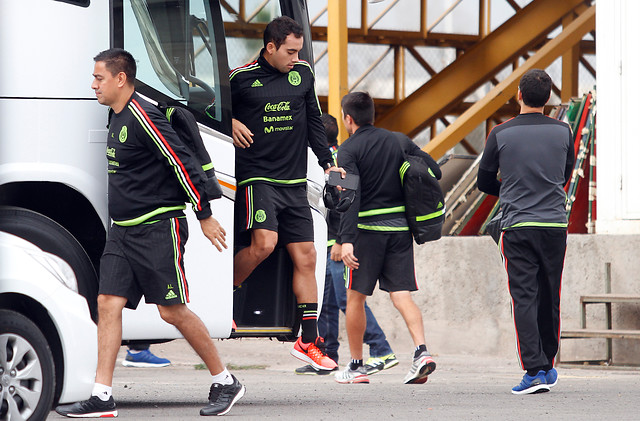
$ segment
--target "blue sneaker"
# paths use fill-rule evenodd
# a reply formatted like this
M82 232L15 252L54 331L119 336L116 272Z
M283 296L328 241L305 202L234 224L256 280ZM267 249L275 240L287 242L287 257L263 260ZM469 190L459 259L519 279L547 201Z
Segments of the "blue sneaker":
M550 389L546 382L546 371L540 370L535 376L531 376L525 373L522 380L520 384L512 388L512 393L520 395L521 394L528 394L548 392Z
M122 363L123 366L128 367L140 367L144 368L151 367L163 367L167 366L171 363L168 359L162 358L156 356L147 349L141 351L137 353L132 353L128 350L125 358Z
M558 380L558 374L555 368L552 368L546 372L546 382L547 384L550 388L556 385Z

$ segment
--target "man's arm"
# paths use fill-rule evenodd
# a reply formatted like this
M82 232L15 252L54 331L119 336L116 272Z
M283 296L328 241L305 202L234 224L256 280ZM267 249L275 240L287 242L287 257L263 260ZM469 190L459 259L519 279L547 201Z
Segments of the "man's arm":
M311 87L307 92L305 96L306 105L307 127L307 137L309 144L317 158L320 166L326 171L334 165L332 156L327 145L326 135L321 118L322 113L320 109L318 99L315 91L314 82Z
M571 179L573 168L575 161L575 153L572 140L573 138L570 128L569 131L569 138L567 154L564 175L564 185L566 185Z
M243 100L242 95L242 91L240 83L241 76L240 76L232 71L230 74L231 101L232 109L232 137L234 146L242 149L250 147L253 142L253 134L244 123L236 118L236 109L242 106Z
M495 196L499 196L501 184L497 179L497 172L490 171L484 170L480 167L477 177L477 181L478 189L483 192Z
M497 176L499 167L499 156L497 147L497 143L494 131L492 130L487 138L487 140L483 154L480 162L477 180L478 189L481 191L491 195L498 196L500 191L501 183L497 180Z
M150 140L147 144L152 153L161 161L168 165L186 194L198 219L206 219L212 215L208 198L205 192L206 181L198 169L199 163L193 154L185 146L171 126L168 120L158 111L158 113L140 113L136 115L141 126L137 128L142 137L146 136Z
M352 269L358 269L358 259L355 257L353 244L357 235L357 229L358 215L360 207L360 200L361 188L360 184L355 192L354 199L351 205L345 212L341 214L339 236L342 243L341 254L341 258L346 266ZM359 171L354 158L351 153L347 148L342 148L338 154L338 165L349 173L359 175Z

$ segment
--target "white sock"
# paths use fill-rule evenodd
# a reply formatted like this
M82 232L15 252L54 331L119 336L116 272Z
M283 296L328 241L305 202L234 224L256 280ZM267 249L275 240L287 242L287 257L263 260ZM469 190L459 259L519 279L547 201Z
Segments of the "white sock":
M128 349L129 353L133 354L137 354L143 351L141 350L136 350Z
M231 375L226 368L222 371L222 372L216 375L212 375L212 383L218 383L224 385L229 385L233 384L233 379Z
M95 383L93 388L92 395L92 396L96 396L103 401L107 402L112 395L112 387L97 383Z

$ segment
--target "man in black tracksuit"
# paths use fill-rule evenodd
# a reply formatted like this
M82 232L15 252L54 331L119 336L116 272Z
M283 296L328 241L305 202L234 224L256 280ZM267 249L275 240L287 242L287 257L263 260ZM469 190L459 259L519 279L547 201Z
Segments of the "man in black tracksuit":
M168 121L158 109L135 92L136 62L129 52L116 48L100 52L95 58L93 86L99 103L110 106L114 113L110 121L107 142L109 212L113 221L101 260L98 305L98 361L95 384L90 399L55 408L59 414L71 417L117 417L117 410L112 394L113 371L122 336L122 312L124 307L135 309L144 294L146 302L156 304L162 319L175 326L203 360L212 376L209 404L200 411L200 415L220 415L229 411L234 403L243 396L245 389L223 364L204 324L186 305L189 301L189 291L184 269L183 257L188 234L186 218L183 212L185 200L191 202L204 234L219 251L226 247L224 230L213 217L205 190L205 181L196 169L199 163L173 130Z
M574 156L571 130L566 123L544 116L544 106L549 99L552 81L543 70L531 69L521 78L517 95L522 110L518 116L493 128L488 137L478 175L478 186L481 191L500 197L503 215L502 222L501 251L507 273L515 323L518 355L522 367L526 372L521 383L512 389L513 394L524 394L548 391L557 381L557 372L553 366L558 349L560 322L560 291L567 237L566 195L563 187L570 179ZM496 180L498 169L503 180Z
M250 234L250 245L237 252L234 261L234 285L239 286L263 260L267 258L278 244L284 244L293 262L293 288L298 304L298 315L301 319L302 334L290 353L318 370L333 370L337 365L323 353L324 344L317 332L317 285L315 277L316 254L313 242L314 238L313 222L306 192L307 172L307 146L311 146L321 166L327 172L335 167L328 149L319 106L314 86L315 77L309 64L297 58L303 45L302 28L289 17L280 17L273 20L266 28L264 34L264 47L256 61L233 70L230 74L233 111L233 137L236 148L236 173L237 187L235 209L236 226L240 231L238 238L244 233Z
M380 289L389 292L392 301L403 317L416 348L412 365L404 380L408 384L420 384L426 382L429 374L435 370L436 365L426 348L422 314L409 293L418 289L415 273L413 255L413 241L404 212L404 198L399 171L404 159L403 149L412 149L401 144L394 133L372 126L375 110L373 100L366 92L353 92L342 98L342 114L343 122L351 136L341 145L337 164L351 174L359 174L360 184L350 207L341 217L340 236L342 243L342 259L346 267L345 276L347 292L346 324L352 360L345 370L335 375L338 383L368 383L367 373L362 365L362 345L366 322L364 307L366 297L372 294L378 280Z

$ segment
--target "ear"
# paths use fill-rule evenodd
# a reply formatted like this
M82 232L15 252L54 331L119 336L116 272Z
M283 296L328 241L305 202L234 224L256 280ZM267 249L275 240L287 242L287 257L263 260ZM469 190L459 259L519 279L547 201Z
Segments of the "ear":
M273 55L277 50L277 49L274 42L271 41L267 43L266 47L266 51L271 55Z
M127 77L125 73L123 72L119 72L116 77L117 81L117 85L118 87L122 87L127 84Z

